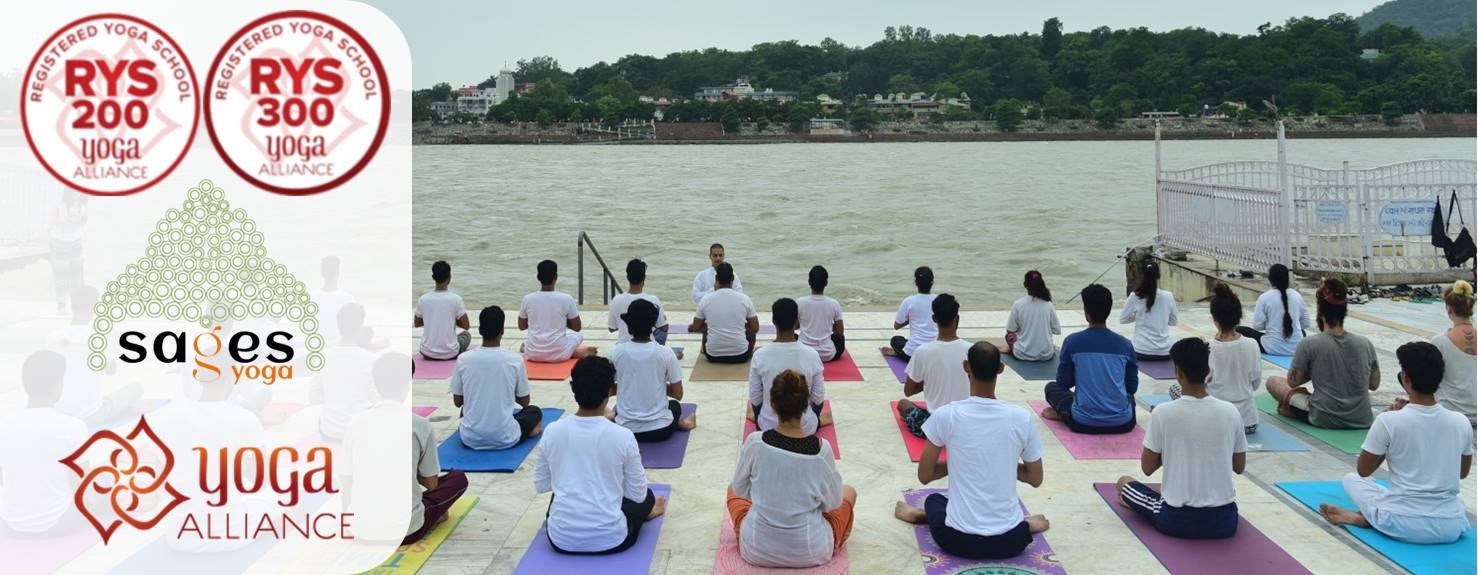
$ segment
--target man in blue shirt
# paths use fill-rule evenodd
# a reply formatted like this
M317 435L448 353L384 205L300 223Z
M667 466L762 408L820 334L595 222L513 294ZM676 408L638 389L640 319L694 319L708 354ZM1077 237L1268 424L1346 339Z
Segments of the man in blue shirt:
M1047 384L1044 391L1049 406L1040 413L1045 419L1060 420L1075 433L1096 434L1117 434L1132 431L1136 426L1134 397L1138 387L1137 364L1132 343L1124 337L1108 329L1105 323L1112 310L1113 295L1105 286L1093 284L1081 291L1084 313L1089 325L1087 329L1068 336L1064 342L1056 381Z

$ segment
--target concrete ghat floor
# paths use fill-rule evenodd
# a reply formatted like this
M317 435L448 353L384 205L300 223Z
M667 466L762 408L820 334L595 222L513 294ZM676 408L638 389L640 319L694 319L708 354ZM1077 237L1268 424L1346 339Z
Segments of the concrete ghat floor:
M845 481L859 490L855 528L848 545L852 573L922 574L924 570L910 527L892 517L893 505L904 490L921 487L887 406L902 390L876 351L893 334L891 312L847 311L847 343L866 380L862 382L837 382L828 384L843 458L837 463ZM649 481L672 484L672 498L649 573L674 575L711 572L723 517L725 491L738 455L745 389L745 382L685 382L685 401L699 403L699 426L693 433L682 469L647 471ZM1037 426L1045 447L1046 482L1037 490L1021 484L1020 492L1030 511L1045 514L1053 524L1046 536L1066 570L1075 573L1165 573L1163 568L1090 487L1093 482L1112 481L1125 474L1138 476L1138 461L1076 461L1037 417ZM1401 570L1282 494L1272 483L1290 480L1336 480L1353 469L1355 459L1285 426L1311 449L1305 453L1250 453L1247 473L1235 480L1242 515L1315 573L1353 574L1396 572ZM469 474L472 493L482 500L422 569L431 574L512 573L543 520L549 497L533 492L532 469L535 454L514 474ZM1383 382L1372 403L1382 409L1399 390L1394 350L1403 342L1428 338L1421 327L1380 325L1352 317L1347 328L1372 339L1380 354ZM432 422L440 439L455 430L454 411L445 380L416 380L414 404L440 407ZM967 339L1003 336L1007 311L963 311L961 336ZM1026 401L1040 398L1043 382L1025 382L1008 368L998 385L998 398L1026 407ZM1215 332L1205 305L1180 305L1178 336L1208 335ZM532 382L533 402L573 411L575 405L566 382ZM605 330L606 312L589 308L582 313L588 341L607 353L615 341ZM1066 334L1086 326L1079 309L1070 304L1058 312ZM684 369L690 376L698 345L696 336L676 335L668 344L687 347ZM1170 382L1151 380L1141 374L1141 393L1165 393ZM1476 505L1472 480L1464 483L1463 499L1471 514ZM692 312L670 311L672 322L687 322ZM1112 325L1113 329L1129 337L1133 326ZM1440 305L1421 306L1441 318ZM1282 371L1264 362L1265 376ZM1140 407L1141 423L1150 415ZM510 338L521 335L510 327Z

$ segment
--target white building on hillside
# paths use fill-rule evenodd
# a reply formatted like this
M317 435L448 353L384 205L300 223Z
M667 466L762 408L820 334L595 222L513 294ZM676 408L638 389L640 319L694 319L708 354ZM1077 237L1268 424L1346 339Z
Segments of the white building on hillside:
M453 100L431 103L432 111L442 117L458 114L468 114L478 117L484 117L489 110L510 97L514 90L514 77L511 71L505 69L500 71L494 82L494 86L489 88L478 88L474 86L465 86L455 92L456 96Z

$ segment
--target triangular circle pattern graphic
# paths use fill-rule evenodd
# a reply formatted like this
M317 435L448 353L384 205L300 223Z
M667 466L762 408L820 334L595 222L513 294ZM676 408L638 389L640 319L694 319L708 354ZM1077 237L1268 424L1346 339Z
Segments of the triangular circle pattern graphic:
M304 285L282 264L268 257L264 236L242 208L232 209L222 189L204 179L189 191L182 207L168 209L149 236L145 255L129 265L109 284L94 310L93 334L89 338L88 368L100 372L106 365L108 336L117 324L127 319L160 319L189 321L209 329L223 322L259 318L296 322L307 350L306 366L316 372L324 366L324 340L318 333L317 304L312 301Z

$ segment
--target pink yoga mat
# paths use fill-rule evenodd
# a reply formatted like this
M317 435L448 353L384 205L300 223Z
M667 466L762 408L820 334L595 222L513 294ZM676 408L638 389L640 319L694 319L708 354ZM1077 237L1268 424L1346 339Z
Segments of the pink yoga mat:
M921 459L923 450L927 440L917 437L911 433L903 419L898 412L898 401L892 401L890 405L890 411L898 427L911 461L917 462ZM947 449L942 449L939 461L947 463ZM914 402L916 406L927 408L927 404L923 402Z
M835 459L841 459L841 453L834 425L825 426L819 427L816 434L820 438L826 440L830 445ZM757 430L757 423L744 418L744 424L740 439L741 444L749 435ZM828 399L823 402L823 413L830 412L831 407Z
M713 571L714 575L842 575L848 574L849 564L845 545L835 551L830 562L816 567L793 569L767 568L750 565L741 558L735 526L729 513L725 512L725 519L722 527Z
M1172 575L1240 575L1248 573L1270 573L1294 575L1310 573L1306 568L1244 518L1240 516L1236 535L1230 538L1213 540L1194 540L1173 538L1160 533L1145 519L1120 504L1116 485L1111 483L1095 483L1094 488L1116 514ZM1159 484L1146 484L1158 490Z
M907 379L906 370L907 363L902 358L884 353L881 351L888 348L879 348L884 358L885 362L898 380L900 384L905 383Z
M850 354L850 351L844 350L841 357L830 362L823 362L824 370L823 376L826 382L840 382L863 381L863 376Z
M453 373L456 363L456 359L442 360L435 360L426 358L417 352L413 357L413 361L415 366L414 379L449 379Z
M416 406L412 408L414 414L424 418L428 417L438 409L436 406Z
M1107 435L1080 434L1072 431L1062 422L1041 418L1047 426L1075 459L1084 460L1126 459L1139 460L1142 454L1145 429L1138 424L1130 433ZM1040 412L1049 405L1044 401L1034 400L1029 402L1032 411L1040 416Z

